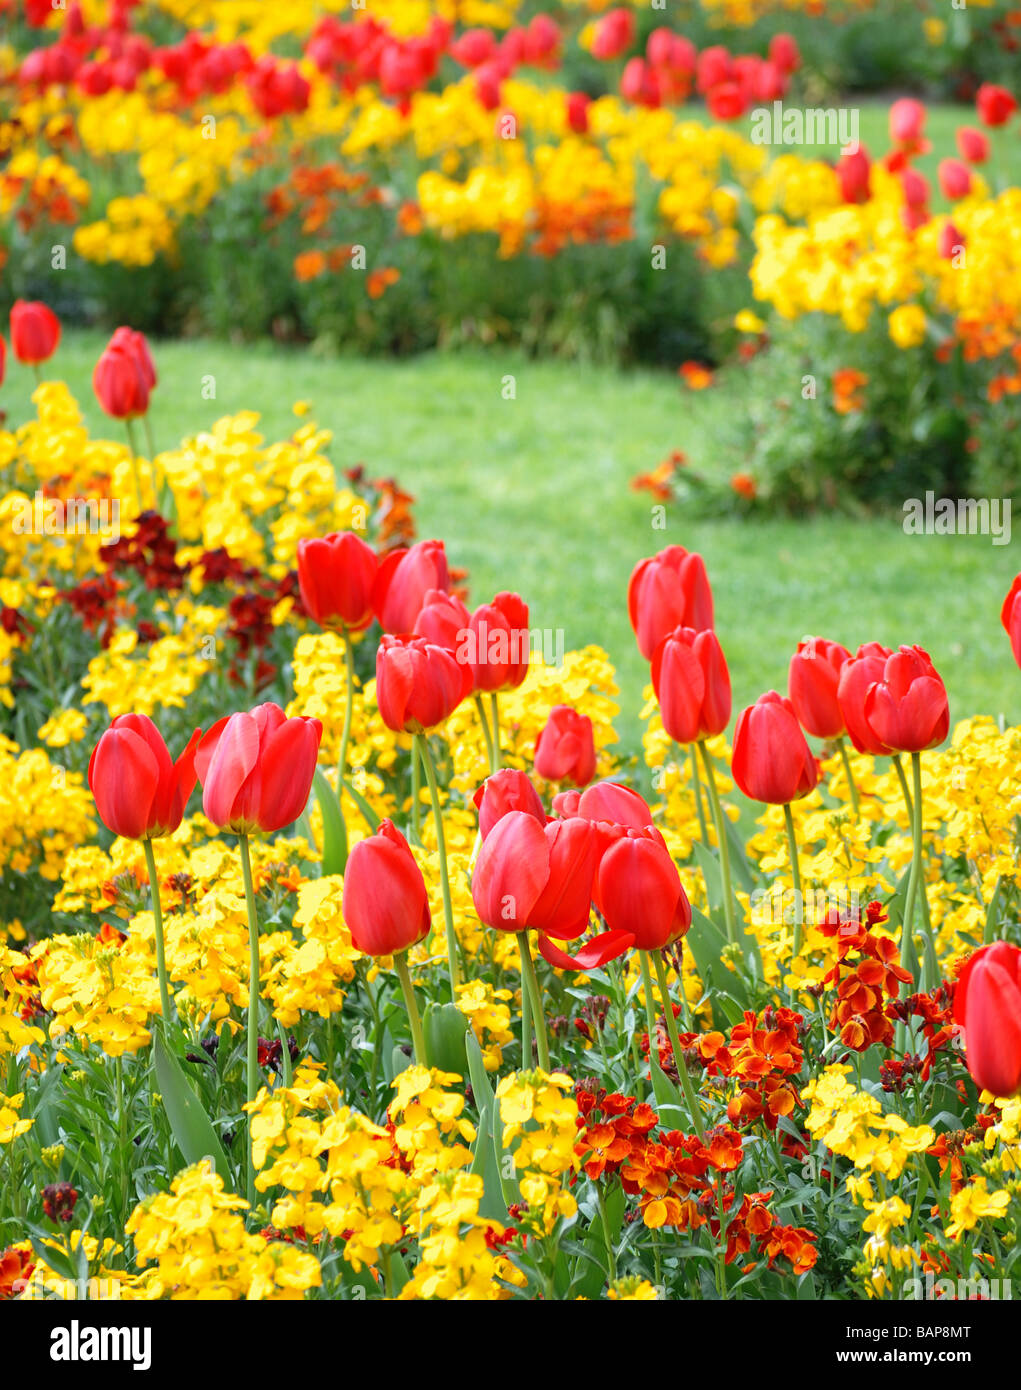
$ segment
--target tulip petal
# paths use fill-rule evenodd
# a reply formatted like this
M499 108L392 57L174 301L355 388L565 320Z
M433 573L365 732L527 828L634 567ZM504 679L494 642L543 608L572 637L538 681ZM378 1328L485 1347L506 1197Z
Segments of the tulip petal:
M260 739L258 726L251 714L242 712L230 716L222 731L218 731L214 754L206 767L203 779L203 808L206 815L213 823L221 827L229 826L233 818L234 806L245 783L258 761ZM205 743L204 739L196 757L197 766Z
M89 782L101 818L106 826L116 834L125 838L138 839L147 834L151 807L159 785L159 770L156 758L145 739L132 729L111 727L101 738L90 761Z
M599 934L591 939L572 956L562 950L543 933L537 934L540 953L547 962L560 970L589 970L598 967L619 956L634 944L634 935L625 931L611 930Z

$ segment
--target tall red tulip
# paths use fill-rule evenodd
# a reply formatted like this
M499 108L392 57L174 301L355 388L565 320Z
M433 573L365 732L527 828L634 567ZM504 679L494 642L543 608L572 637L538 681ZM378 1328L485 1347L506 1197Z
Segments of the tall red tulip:
M968 959L957 981L954 1003L955 1021L964 1028L965 1055L969 1071L978 1086L998 1097L1011 1097L1021 1091L1021 950L1009 943L1000 941L979 949Z
M577 819L552 821L543 828L549 865L549 873L544 886L528 915L528 926L543 934L565 940L573 940L584 932L590 921L593 883L598 861L598 839L592 823Z
M597 873L597 892L600 908L609 930L626 932L632 936L634 945L638 950L657 951L683 936L692 923L691 908L675 865L659 834L650 828L641 830L628 828L602 855Z
M504 768L487 778L475 793L473 799L479 814L479 833L484 841L497 821L512 810L523 811L533 816L541 826L546 824L546 817L542 802L534 785L524 772L516 769Z
M384 635L377 650L376 671L376 696L381 715L387 727L397 732L421 733L444 722L473 688L471 667L459 663L449 649L430 643L426 638Z
M97 743L89 762L88 781L101 818L106 826L118 836L131 839L156 838L174 833L181 824L186 804L196 781L195 762L196 748L202 736L200 730L196 730L178 760L173 761L162 736L147 715L127 714L116 717Z
M578 787L587 785L595 774L596 762L593 728L590 719L566 704L552 707L546 723L537 740L534 757L534 764L537 775L549 781L569 781Z
M456 654L469 627L471 616L463 602L456 596L441 590L430 590L425 594L423 606L414 624L414 635L425 638L430 642L448 649Z
M946 738L949 728L949 712L947 692L927 653L919 647L902 647L886 659L882 677L866 691L863 711L866 722L876 739L893 751L914 753L936 746Z
M1015 579L1001 609L1001 621L1010 639L1012 651L1016 662L1021 668L1021 573Z
M376 554L370 546L352 531L345 531L319 538L299 540L297 551L297 573L302 602L313 620L322 627L338 626L348 631L359 631L368 626L373 618L371 597L378 566Z
M789 697L799 721L806 731L816 737L827 739L838 738L847 731L837 695L841 670L850 656L849 651L838 643L815 637L799 643L789 667Z
M686 551L683 547L675 545L639 562L632 573L628 590L629 616L642 656L651 661L658 643L679 625L701 630L713 627L713 600L705 565L700 555Z
M837 690L838 707L847 732L857 752L883 756L891 751L875 734L866 720L864 710L865 698L871 686L882 678L887 658L892 654L890 649L877 642L861 645L855 655L847 659L841 668Z
M389 819L383 819L374 834L357 843L351 850L344 875L343 914L356 949L367 955L380 956L394 955L410 948L429 933L431 922L427 893L422 873L405 838Z
M472 877L472 898L481 922L498 930L517 932L526 930L530 913L539 899L549 877L549 855L544 828L535 817L525 811L513 810L501 817L483 842Z
M979 88L976 98L976 106L979 117L983 124L993 128L1003 126L1017 109L1017 102L1011 93L1004 88L993 84L984 84Z
M96 396L104 412L115 419L130 420L144 415L149 405L149 388L140 363L134 351L123 343L116 345L111 342L98 359L93 372L93 385Z
M791 702L773 690L759 697L757 702L743 711L737 723L733 747L732 770L737 785L750 799L771 804L782 805L801 798L813 790L819 779L818 765L810 750Z
M651 674L664 728L677 743L690 744L719 734L727 727L731 712L731 690L729 673L722 649L714 632L710 628L699 632L690 627L677 627L658 644L652 660Z
M982 164L989 158L990 150L990 143L989 138L984 132L972 127L961 127L957 132L957 146L962 158L971 164Z
M10 329L12 350L20 363L35 366L49 359L57 348L61 333L61 324L56 315L45 303L19 300L13 304L10 313Z
M110 341L110 346L125 347L135 358L150 393L158 383L157 373L148 342L144 334L123 325L114 331Z
M443 541L424 540L407 549L390 551L380 563L373 590L373 608L385 632L408 633L413 630L428 593L433 590L450 591L450 579Z
M480 605L471 616L468 629L458 653L458 659L467 661L472 668L475 690L487 692L518 688L527 676L530 658L529 609L518 594L502 592L495 596L491 604Z
M271 834L294 822L303 812L311 789L322 732L320 720L303 717L288 718L277 704L263 703L249 711L232 714L215 723L199 744L194 761L203 789L203 809L206 817L219 827L244 836L258 830Z

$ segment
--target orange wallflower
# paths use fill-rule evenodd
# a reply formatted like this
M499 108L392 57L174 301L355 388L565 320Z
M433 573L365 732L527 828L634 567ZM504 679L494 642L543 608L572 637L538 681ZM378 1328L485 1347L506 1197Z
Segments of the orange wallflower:
M868 384L868 375L853 368L841 368L833 373L832 381L834 410L843 416L861 410L864 405L863 388Z
M400 278L400 273L396 268L388 267L370 272L367 278L367 291L370 298L379 299L391 285L395 284Z
M296 256L293 265L295 276L299 282L306 282L316 278L324 273L326 269L326 256L321 250L312 250L300 253Z
M690 360L683 363L678 370L679 375L690 389L697 390L705 389L713 384L714 378L713 372L707 367L699 363Z

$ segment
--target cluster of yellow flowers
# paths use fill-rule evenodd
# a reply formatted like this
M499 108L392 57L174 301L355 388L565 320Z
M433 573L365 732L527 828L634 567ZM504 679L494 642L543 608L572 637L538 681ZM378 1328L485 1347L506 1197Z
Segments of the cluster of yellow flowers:
M42 749L20 750L12 740L0 737L0 869L23 874L35 869L46 881L54 882L58 879L67 855L92 837L96 825L92 800L82 775L70 772L50 760Z
M241 1211L247 1208L247 1202L224 1191L222 1180L207 1161L183 1171L172 1180L170 1191L147 1198L133 1212L125 1229L133 1237L138 1263L157 1266L150 1278L148 1296L184 1300L298 1300L323 1281L317 1258L286 1241L272 1240L247 1232Z

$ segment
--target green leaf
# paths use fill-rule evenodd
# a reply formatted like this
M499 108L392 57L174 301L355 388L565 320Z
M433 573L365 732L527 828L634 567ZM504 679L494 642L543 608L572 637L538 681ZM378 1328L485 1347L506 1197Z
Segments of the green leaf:
M348 855L348 843L346 827L336 795L322 770L317 767L313 780L313 788L321 810L323 825L323 842L322 871L324 876L344 873Z
M30 1235L31 1246L38 1260L61 1278L70 1281L75 1281L77 1277L76 1270L65 1253L61 1250L45 1243L34 1235Z
M231 1169L219 1139L205 1110L195 1094L177 1059L167 1048L158 1024L153 1032L153 1058L157 1084L173 1135L187 1163L192 1166L206 1158L212 1158L217 1172L228 1186L234 1181Z
M476 1138L474 1159L470 1170L472 1174L483 1177L483 1196L479 1206L479 1212L481 1216L504 1223L508 1222L508 1212L502 1185L500 1163L501 1156L498 1151L494 1136L493 1109L487 1105L481 1112Z
M692 951L700 977L707 992L718 981L725 982L727 991L739 1002L742 1008L749 1007L747 988L739 973L728 970L720 961L727 944L725 935L713 921L698 909L692 907L692 925L684 939L685 943Z
M649 1058L654 1096L662 1119L662 1112L671 1109L677 1111L686 1124L688 1117L687 1108L678 1089L662 1069L657 1058L653 1047L650 1051Z
M427 1056L430 1066L446 1072L464 1076L468 1069L466 1046L466 1034L469 1028L469 1021L463 1012L453 1003L438 1004L430 1003L426 1008L423 1020Z
M599 1211L593 1217L584 1245L585 1254L580 1256L575 1266L572 1297L581 1297L591 1300L599 1297L607 1278L606 1237ZM609 1239L615 1248L619 1243L626 1203L625 1193L619 1182L614 1182L603 1195Z
M362 794L345 778L343 782L344 789L355 803L373 833L377 832L380 822L380 818Z
M480 1113L485 1106L496 1107L495 1094L484 1065L484 1061L479 1042L472 1031L465 1037L466 1053L472 1088L476 1103Z

